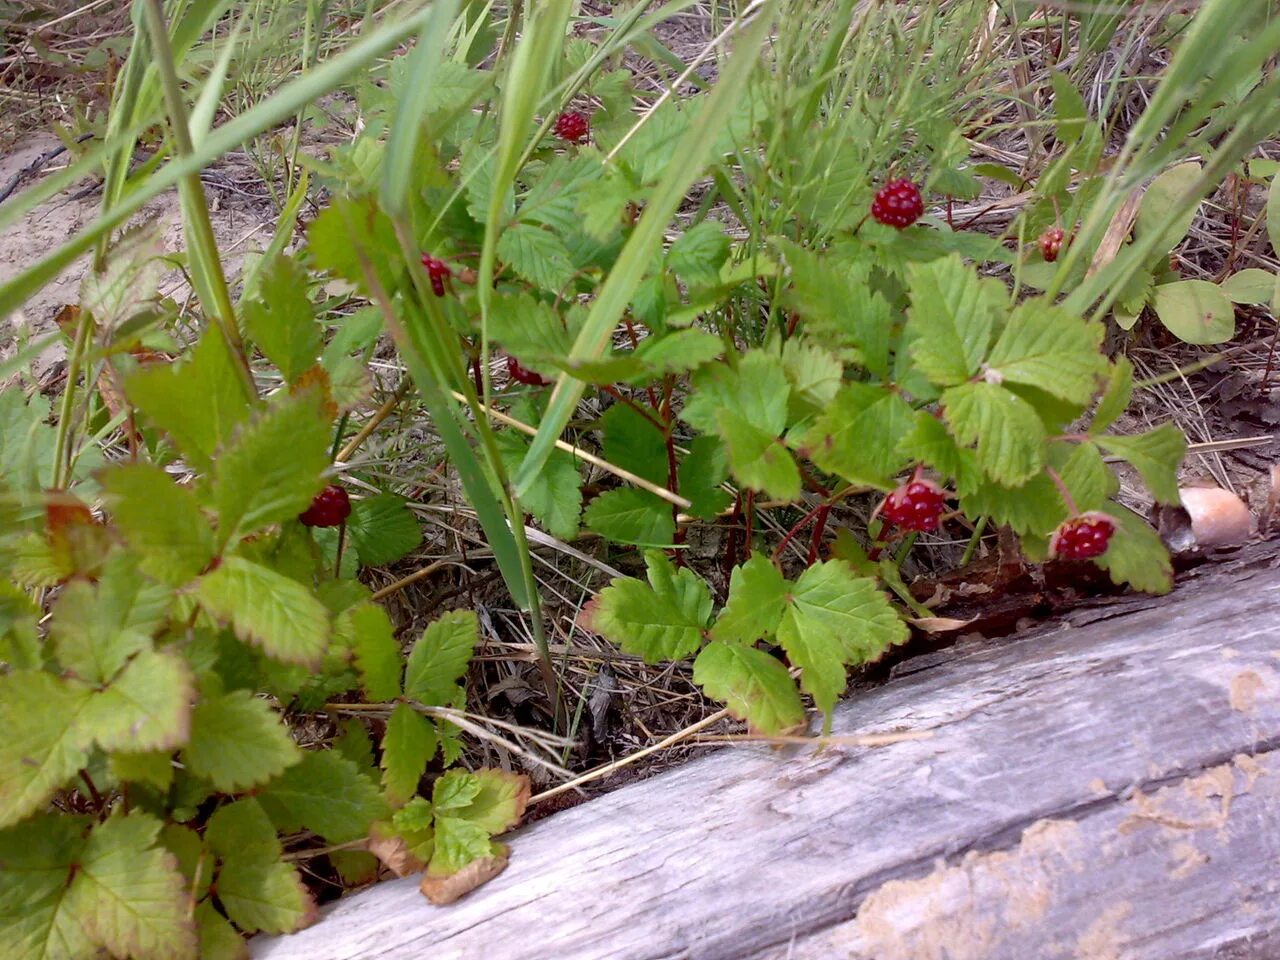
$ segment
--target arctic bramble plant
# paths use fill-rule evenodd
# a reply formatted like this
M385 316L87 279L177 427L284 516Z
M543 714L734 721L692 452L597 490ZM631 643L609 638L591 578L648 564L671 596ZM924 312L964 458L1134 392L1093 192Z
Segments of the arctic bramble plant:
M898 179L887 182L875 195L871 207L872 216L880 223L900 229L907 227L916 222L924 214L924 203L918 186L910 179Z
M946 494L938 484L918 477L892 490L882 503L881 512L886 521L908 531L929 532L936 530L945 507Z
M585 113L578 111L569 111L561 114L557 117L554 126L555 135L566 142L575 143L581 143L586 141L590 132L590 119Z
M1050 555L1066 559L1093 559L1103 556L1107 551L1112 537L1116 531L1116 523L1110 516L1096 511L1063 522L1054 532L1050 541Z
M438 298L446 295L446 283L453 277L453 271L446 262L428 254L423 254L421 261L427 272L429 281L433 292Z
M1053 227L1046 230L1038 239L1038 243L1043 259L1047 262L1052 263L1056 261L1062 249L1065 238L1065 233L1060 227Z
M349 496L343 487L336 485L329 485L315 496L308 508L299 515L298 519L303 525L311 527L335 527L345 522L351 513Z

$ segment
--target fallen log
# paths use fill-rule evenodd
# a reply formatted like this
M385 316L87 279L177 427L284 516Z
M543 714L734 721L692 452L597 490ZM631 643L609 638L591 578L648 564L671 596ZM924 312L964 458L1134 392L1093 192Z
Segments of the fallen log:
M823 750L734 746L541 821L511 836L512 860L507 872L451 907L433 907L419 895L415 878L381 884L335 904L308 931L250 944L258 960L388 960L392 958L798 960L979 960L1273 958L1280 956L1280 657L1280 573L1266 544L1188 573L1170 598L1131 597L1076 611L1051 625L999 640L972 642L900 663L887 683L846 701L835 715L835 734L928 733L880 747L830 746Z

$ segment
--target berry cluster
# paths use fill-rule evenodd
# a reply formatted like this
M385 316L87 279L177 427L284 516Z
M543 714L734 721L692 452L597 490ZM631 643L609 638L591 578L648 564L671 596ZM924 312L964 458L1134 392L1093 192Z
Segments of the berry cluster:
M434 257L429 254L423 254L421 261L427 271L433 291L437 297L443 297L446 291L445 284L447 279L452 277L452 269L442 260Z
M1046 230L1039 238L1038 242L1043 258L1047 262L1052 263L1056 261L1062 248L1065 238L1065 232L1060 228L1054 227Z
M554 126L554 132L557 137L567 142L574 143L581 143L587 140L590 130L590 123L589 118L586 114L576 111L569 111L559 115Z
M887 496L881 508L881 512L886 521L908 531L929 532L937 529L945 506L946 493L940 486L932 481L916 478L898 487Z
M308 508L298 518L304 525L312 527L332 527L341 525L352 512L348 493L341 486L330 485L316 495Z
M924 204L919 188L910 179L897 179L888 182L876 193L871 206L871 214L880 223L900 229L908 227L924 214Z
M1098 512L1090 512L1067 520L1057 528L1050 540L1050 552L1052 556L1065 559L1088 559L1098 557L1106 552L1116 528L1114 520L1106 515Z
M507 367L510 377L515 381L522 384L532 386L544 386L549 385L551 381L547 380L537 373L522 366L514 356L508 355L507 360Z

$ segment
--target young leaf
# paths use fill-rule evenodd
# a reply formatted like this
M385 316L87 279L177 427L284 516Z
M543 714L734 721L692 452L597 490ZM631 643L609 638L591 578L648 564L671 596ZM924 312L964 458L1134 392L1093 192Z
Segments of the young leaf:
M316 321L314 308L307 294L307 273L292 257L281 255L272 259L258 275L259 284L255 298L242 305L242 319L246 333L270 361L276 365L287 383L296 383L301 374L316 364L322 348L321 328Z
M792 387L791 401L792 405L791 415L793 419L803 414L824 410L837 395L843 381L844 364L832 353L806 338L791 338L783 345L782 360L787 377Z
M276 661L314 668L318 666L328 643L330 631L329 615L323 604L301 583L238 556L225 557L219 567L200 579L194 589L194 597L204 610L217 621L230 624L238 638L261 649Z
M387 804L377 789L353 762L333 751L306 751L301 762L291 767L260 791L257 798L277 827L284 831L311 830L331 843L341 843L366 836L372 823L389 815Z
M763 637L770 636L776 631L787 603L789 583L764 554L753 554L747 563L732 569L728 600L710 632L712 639L725 642L751 644Z
M1084 404L1092 398L1106 367L1106 361L1099 350L1104 331L1100 324L1089 323L1052 304L1038 298L1025 301L1014 310L986 361L989 376L997 383L1006 381L1036 387L1069 402Z
M590 627L620 646L624 652L640 655L650 664L666 659L682 659L697 650L711 616L712 600L708 586L688 568L677 569L660 551L647 551L648 584L633 578L617 579L600 593L589 609L587 620Z
M805 718L804 709L795 685L782 663L762 650L743 645L714 641L703 648L694 663L693 680L708 696L725 703L732 715L749 723L752 728L766 734L777 734L802 725Z
M458 814L478 825L491 835L498 835L515 826L523 815L530 796L530 782L528 776L485 768L470 774L480 785L467 807Z
M557 449L549 458L542 474L521 499L521 506L526 509L553 535L566 540L572 539L578 531L581 512L581 496L582 476L574 456ZM509 475L518 469L528 448L527 442L513 431L505 431L496 435L498 449Z
M997 310L1008 297L998 282L984 281L956 255L920 264L912 264L908 271L911 305L906 331L911 344L911 354L920 370L938 386L952 386L964 383L977 374L988 349Z
M722 224L707 220L683 232L667 253L667 266L688 283L695 286L713 286L718 282L720 270L730 253L730 239L724 234Z
M347 524L347 534L356 550L362 565L378 566L393 563L401 559L418 546L422 540L421 527L404 498L392 493L381 493L354 503Z
M979 382L949 388L942 396L944 414L953 434L962 445L976 444L976 463L989 477L999 483L1011 486L1021 484L1042 468L1044 455L1045 429L1035 410L1027 401L994 384Z
M19 671L0 676L0 726L5 732L0 741L0 829L13 824L40 808L52 793L87 763L92 734L78 720L93 695L91 688L63 680L43 671Z
M146 462L133 462L104 471L99 477L115 522L124 535L130 547L138 553L142 569L157 580L175 586L182 584L200 572L214 555L213 539L209 524L200 510L193 493L175 482L162 468Z
M913 425L913 413L909 405L897 394L869 384L849 383L844 385L802 440L802 446L819 467L853 483L888 488L892 477L907 465L908 461L898 447Z
M482 826L461 817L437 813L434 824L434 847L428 869L431 874L437 876L456 872L475 860L493 855L495 846L488 833Z
M1176 474L1186 452L1186 440L1184 435L1171 421L1144 434L1128 436L1112 435L1100 435L1095 438L1098 445L1111 454L1124 458L1139 472L1155 500L1165 504L1177 504L1180 500Z
M393 626L383 607L373 603L361 603L345 613L355 659L366 695L371 702L383 702L393 700L401 695L401 647L395 637ZM340 619L335 630L344 622Z
M644 490L628 487L604 492L594 499L584 512L583 520L587 528L615 542L636 544L643 546L666 546L672 543L675 527L670 504L655 495Z
M436 752L437 744L434 728L423 716L406 703L396 705L388 721L382 744L382 783L388 803L395 807L401 806L417 793L419 783L427 764Z
M248 690L241 689L217 696L206 697L193 709L190 739L183 751L183 758L190 773L208 780L221 792L236 792L266 781L301 760L302 755L278 716L265 700L257 698Z
M405 696L429 706L442 706L453 702L457 696L459 683L466 673L472 654L479 641L478 620L472 611L459 610L446 613L428 626L421 637L416 641L408 657L405 676Z
M1095 561L1102 569L1107 570L1113 581L1119 584L1129 584L1133 589L1152 594L1168 593L1173 585L1171 560L1158 534L1142 518L1118 504L1110 504L1106 512L1117 521L1118 528L1110 541L1107 551Z

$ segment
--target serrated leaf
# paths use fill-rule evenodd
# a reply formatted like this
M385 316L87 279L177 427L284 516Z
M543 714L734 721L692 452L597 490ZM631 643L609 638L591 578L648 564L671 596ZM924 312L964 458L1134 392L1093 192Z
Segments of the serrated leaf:
M503 230L497 245L497 256L520 276L542 290L557 294L572 281L575 271L569 252L563 241L550 231L528 224L517 224Z
M1180 502L1178 486L1178 471L1187 449L1185 436L1172 422L1168 422L1145 434L1129 436L1100 435L1095 438L1098 445L1111 454L1126 460L1139 472L1156 502L1175 505Z
M1157 285L1154 289L1152 306L1163 325L1178 338L1189 344L1210 345L1225 343L1235 335L1235 311L1231 302L1217 285L1201 280L1184 280Z
M553 535L565 540L571 539L577 534L581 515L581 499L582 475L576 460L571 454L558 449L549 456L545 467L538 479L520 500L521 506L528 511ZM498 448L509 476L515 474L528 449L528 443L513 431L504 431L496 436Z
M1058 307L1039 299L1025 301L1014 310L986 361L989 376L997 377L996 382L1011 382L1035 387L1069 402L1083 404L1091 399L1106 368L1106 361L1099 351L1103 333L1102 325L1087 322Z
M362 603L348 612L348 620L355 660L367 698L372 702L392 701L400 695L402 666L400 645L395 637L393 625L383 608L373 603Z
M191 721L191 703L195 690L195 680L185 659L175 652L147 650L139 653L107 687L94 695L83 711L80 722L93 732L94 738L104 750L132 752L175 749L187 740Z
M719 438L707 435L699 435L689 446L689 454L681 461L677 471L679 493L692 503L687 512L692 516L702 519L714 519L733 502L732 495L720 486L728 478L728 465L727 452Z
M568 233L579 225L576 209L581 191L587 191L603 174L604 168L599 155L589 151L582 151L575 154L556 157L543 169L519 208L517 215L518 221L548 226L561 235Z
M724 703L732 715L749 723L752 728L766 734L777 734L804 724L805 714L797 688L782 663L765 652L749 646L713 641L704 648L693 664L693 680L710 697Z
M80 308L91 313L100 330L109 331L135 314L145 302L156 298L160 279L166 271L163 242L158 222L152 221L129 230L122 234L109 250L103 271L86 273L81 284Z
M791 609L797 618L799 629L825 632L842 649L845 662L855 664L876 660L889 646L904 642L909 635L906 626L873 580L857 576L851 567L842 561L832 560L809 567L796 582L791 591Z
M944 476L954 478L958 492L963 493L973 488L981 480L974 451L959 446L940 420L927 411L917 411L912 426L902 437L897 448L898 454L910 462L921 463L931 467Z
M387 817L390 811L378 790L353 762L333 751L307 751L301 762L288 769L259 792L257 798L279 829L286 831L309 829L331 843L341 843L366 836L373 821Z
M1039 473L1017 487L1007 487L987 481L961 494L961 507L964 514L971 518L987 516L998 525L1006 525L1020 535L1046 536L1067 516L1059 491L1047 475Z
M1096 445L1089 442L1081 442L1071 447L1069 453L1059 459L1052 458L1060 480L1070 493L1074 504L1074 511L1063 499L1062 504L1063 513L1061 519L1065 519L1068 512L1084 512L1100 509L1117 491L1119 482L1112 470L1108 467ZM1052 528L1034 531L1042 535Z
M206 779L222 792L234 792L265 782L301 760L302 755L278 716L265 700L255 697L250 690L239 689L222 695L204 698L193 710L190 739L183 751L183 758L190 773Z
M619 645L624 652L642 656L650 664L666 659L682 659L697 650L711 616L712 600L708 586L688 568L677 569L660 551L648 551L645 556L648 567L648 583L632 578L616 579L602 591L589 609L587 620L590 628Z
M1027 401L994 384L980 382L953 387L944 392L941 399L945 418L953 435L961 445L976 445L976 463L995 482L1010 486L1024 482L1040 470L1044 460L1045 429L1035 410Z
M1107 551L1095 561L1099 567L1107 571L1116 584L1127 584L1136 590L1154 594L1168 593L1173 587L1172 568L1168 553L1158 534L1140 517L1118 504L1112 504L1106 512L1116 520L1118 529L1111 539Z
M784 369L792 387L792 415L824 409L835 397L842 384L844 365L836 356L806 338L791 338L783 345L782 358Z
M479 641L479 629L477 617L472 611L459 610L446 613L429 625L410 651L405 672L404 696L429 706L441 706L451 703L456 697L459 683L466 674L472 654Z
M494 296L489 323L489 336L532 369L543 374L551 374L556 371L547 363L547 358L562 358L568 355L572 342L563 322L550 305L522 292L512 295Z
M479 769L470 775L478 784L479 788L465 808L457 814L479 826L491 835L501 834L519 823L530 798L530 782L527 776L495 769Z
M606 460L653 483L665 486L667 479L667 457L665 436L656 423L627 404L617 403L610 407L600 419L603 435L603 453Z
M356 550L362 565L380 566L396 562L416 548L422 541L421 527L404 498L392 493L381 493L354 503L347 524L347 534Z
M908 270L911 304L906 332L911 344L911 354L917 366L932 382L940 386L951 386L964 383L977 374L988 349L997 311L1005 296L989 283L982 280L956 254L924 264L912 264Z
M287 382L293 383L317 362L322 348L321 328L316 321L314 308L308 296L308 280L306 272L295 259L279 254L263 267L257 275L259 281L254 299L242 304L241 311L245 332L267 358L276 365Z
M747 563L732 569L728 599L710 632L712 639L724 642L750 644L763 637L770 636L776 631L786 605L790 585L769 559L761 554L753 554Z
M467 807L480 792L481 784L470 772L458 769L448 771L434 783L432 793L432 805L435 811L460 811Z
M201 960L249 960L250 955L247 944L236 929L214 906L210 900L204 900L197 904L194 917L197 929L198 943L198 955Z
M437 740L434 728L424 717L406 703L396 704L388 721L382 744L382 783L387 801L394 807L401 806L417 793L419 783L427 764L437 751Z
M217 621L230 624L239 640L258 647L276 661L316 668L319 664L329 641L330 627L328 611L305 585L236 555L224 559L220 566L197 582L192 594L204 610Z
M1126 356L1120 355L1112 363L1110 376L1105 390L1096 408L1090 429L1094 433L1100 432L1106 429L1117 420L1129 406L1133 390L1133 366Z
M675 525L670 504L653 494L636 488L620 488L600 494L588 506L583 515L583 522L587 528L614 542L650 546L666 546L671 544L674 536Z
M800 472L790 452L773 432L759 428L751 421L729 409L721 409L716 416L719 434L725 442L732 474L744 487L763 492L776 499L791 500L799 496L802 486Z
M307 926L315 916L316 908L296 870L286 862L266 863L236 858L225 863L218 874L217 883L218 898L225 908L229 917L246 932L289 933Z
M221 452L214 466L213 488L220 540L225 543L274 523L292 519L305 510L324 485L321 475L329 463L330 426L314 391L306 391L281 400L241 430L227 448Z
M112 752L108 758L108 765L112 775L120 781L130 783L143 783L156 787L159 791L167 792L174 779L174 770L172 757L168 749L143 752Z
M113 518L131 548L138 553L141 567L152 577L174 586L184 583L204 569L214 552L212 532L191 491L176 484L162 468L144 461L117 466L103 472L99 478L107 497Z
M26 821L19 826L0 831L0 929L0 956L17 960L65 960L77 957L92 957L97 951L82 929L67 894L73 868L84 846L84 836L89 824L88 818L58 814L39 816Z
M689 284L700 286L710 286L718 283L720 270L730 253L730 242L719 223L708 220L684 231L667 252L667 266Z
M433 876L454 873L473 861L494 854L494 845L487 831L481 826L461 817L437 814L434 823L434 846L428 869Z
M907 465L907 459L897 448L913 425L913 411L898 394L868 384L850 383L844 386L804 436L802 445L814 463L824 470L835 474L852 483L883 487L891 486L890 479Z
M367 294L366 263L374 273L384 291L398 289L405 271L404 261L392 222L371 197L349 197L339 195L315 217L307 229L307 251L317 266L354 284Z
M716 433L719 426L719 414L727 409L759 431L776 437L785 427L790 386L780 358L761 350L753 350L744 356L735 370L726 364L714 364L703 368L693 375L691 384L692 392L681 413L681 418L703 433Z
M141 367L124 381L124 391L130 403L144 414L146 419L171 437L186 457L198 468L207 468L214 453L249 416L251 407L233 359L220 333L211 324L185 362L169 364L152 363Z
M631 355L640 363L645 376L653 377L687 372L715 359L724 352L724 340L704 330L690 328L673 331L661 336L652 336L645 338Z
M251 797L245 797L218 808L209 819L204 836L210 852L225 860L232 859L269 863L278 859L283 849L275 828L257 800Z
M814 628L814 624L792 606L786 609L777 631L778 642L783 647L792 666L801 669L800 681L802 689L813 698L815 706L825 715L829 715L837 699L846 687L846 670L842 658L843 651L839 642L825 627Z
M93 696L92 689L65 681L43 671L19 671L0 676L0 726L5 732L0 741L0 827L10 826L40 808L52 793L87 763L93 733L84 729L79 718Z

